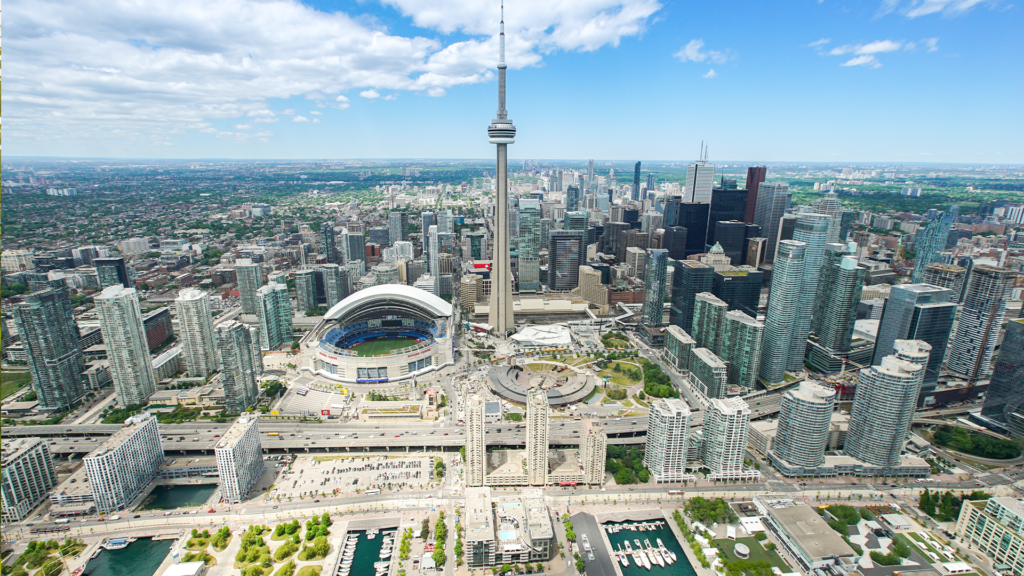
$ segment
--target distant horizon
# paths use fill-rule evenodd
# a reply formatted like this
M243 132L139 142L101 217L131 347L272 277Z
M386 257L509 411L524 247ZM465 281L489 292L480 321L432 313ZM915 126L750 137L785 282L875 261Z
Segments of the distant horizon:
M403 157L299 158L188 157L115 157L63 156L6 156L0 163L9 162L53 161L94 162L105 161L128 162L140 161L155 162L338 162L468 162L480 163L495 162L495 158L425 157ZM714 165L760 166L765 165L827 165L904 167L927 166L981 166L995 168L1000 167L1013 168L1018 167L1024 169L1024 163L964 162L944 162L848 161L844 160L824 161L798 160L758 161L736 160L732 159L720 160L709 159L706 163ZM640 160L643 169L647 164L679 164L686 165L698 162L694 160L665 160L589 158L517 158L509 156L510 169L515 168L512 163L531 162L556 163L586 163L592 160L596 163L634 163Z

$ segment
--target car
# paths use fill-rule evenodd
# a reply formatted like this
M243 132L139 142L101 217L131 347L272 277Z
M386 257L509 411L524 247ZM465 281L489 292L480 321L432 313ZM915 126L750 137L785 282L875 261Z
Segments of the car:
M278 509L279 507L278 505L274 505L273 508L274 509Z
M141 515L134 515L133 518L136 519L141 518Z
M318 499L314 500L314 503L319 503L320 501L321 500Z
M207 511L209 513L213 513L217 512L212 508Z
M401 436L398 434L395 435L396 439L397 438Z

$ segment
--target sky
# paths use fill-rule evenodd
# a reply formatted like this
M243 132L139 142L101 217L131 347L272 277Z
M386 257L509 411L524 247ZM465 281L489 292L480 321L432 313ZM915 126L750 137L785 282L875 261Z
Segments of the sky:
M694 160L706 142L709 161L764 161L1023 164L1024 14L1011 0L821 0L678 2L667 0L508 0L505 9L508 73L508 113L519 128L511 159ZM8 156L284 159L409 158L492 158L485 130L496 112L499 0L175 0L13 0L6 3L7 70L3 96Z

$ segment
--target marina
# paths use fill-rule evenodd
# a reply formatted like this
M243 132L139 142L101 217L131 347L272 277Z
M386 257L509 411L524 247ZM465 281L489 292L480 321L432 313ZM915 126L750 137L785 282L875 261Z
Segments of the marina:
M640 522L624 522L606 523L602 525L608 537L615 559L619 564L623 576L639 576L650 573L660 576L696 576L696 572L690 564L671 529L664 520L651 520Z
M372 573L376 576L386 576L390 571L391 559L394 552L396 533L396 529L383 529L371 528L365 531L353 531L347 533L334 576L348 576L355 574L362 576L367 576Z
M155 510L171 510L201 506L205 504L217 488L217 484L189 484L181 485L155 486L140 506L138 511Z

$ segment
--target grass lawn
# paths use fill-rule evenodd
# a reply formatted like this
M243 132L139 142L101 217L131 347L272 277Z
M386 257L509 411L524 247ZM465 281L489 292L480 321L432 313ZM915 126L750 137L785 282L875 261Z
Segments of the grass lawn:
M791 570L775 551L769 551L764 549L759 541L752 537L747 538L739 538L734 541L727 539L721 539L715 540L715 543L720 545L727 559L731 562L740 560L733 552L734 543L742 543L748 546L750 550L749 561L765 561L785 572Z
M382 338L363 342L352 349L357 352L360 357L366 357L379 355L388 353L394 350L408 347L417 344L416 339L406 338Z
M21 372L8 370L0 373L0 398L5 398L15 393L31 383L31 374L27 371Z
M609 382L622 386L632 386L638 383L638 381L626 375L607 368L602 374L602 376L606 376L610 378ZM633 367L639 369L637 367Z
M550 373L555 371L558 367L558 366L547 364L531 363L526 364L526 368L535 373Z
M299 570L296 576L319 576L323 567L320 566L309 565L305 566Z

